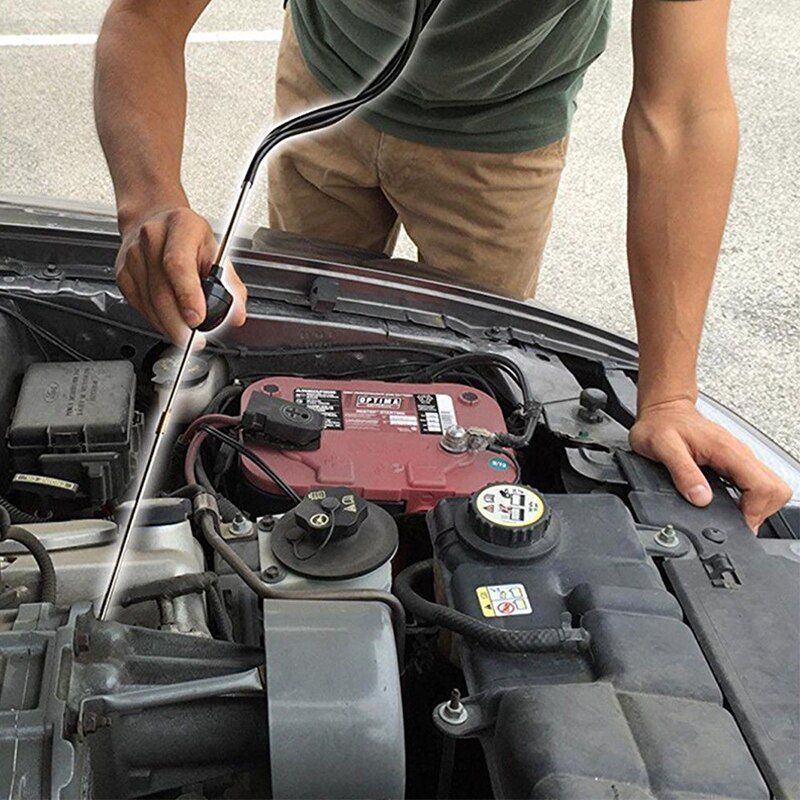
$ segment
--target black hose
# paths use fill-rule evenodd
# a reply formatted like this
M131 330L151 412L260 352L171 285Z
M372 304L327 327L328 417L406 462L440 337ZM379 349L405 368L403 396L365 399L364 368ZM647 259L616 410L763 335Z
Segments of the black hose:
M41 520L34 516L18 508L4 497L0 497L0 506L6 510L10 518L10 522L14 524L27 524L41 522Z
M417 593L413 587L417 580L433 571L433 558L409 566L395 578L394 592L407 610L417 618L459 634L465 638L492 650L517 653L532 652L538 653L553 652L570 649L585 649L589 642L589 633L581 628L544 628L524 630L499 628L448 607L429 601Z
M205 407L199 416L204 416L214 413L220 413L229 401L241 395L244 387L236 384L231 384L222 387Z
M56 600L57 577L51 556L39 539L27 530L10 525L10 516L5 508L0 508L0 541L14 541L20 544L28 550L34 559L40 571L40 601L54 604Z
M215 496L219 506L221 516L223 520L228 523L232 521L238 516L244 516L242 510L232 501L215 487L209 477L201 459L200 453L195 464L195 473L198 483Z
M217 528L219 518L218 512L213 506L213 496L201 492L195 499L195 520L208 544L261 599L287 600L371 602L380 602L389 607L396 642L399 665L403 665L405 638L405 612L399 600L391 593L368 589L309 591L281 591L265 583L220 535Z
M219 638L225 641L234 641L233 628L231 619L225 607L224 600L219 586L216 582L206 588L206 596L209 608L209 614L213 622L215 632Z

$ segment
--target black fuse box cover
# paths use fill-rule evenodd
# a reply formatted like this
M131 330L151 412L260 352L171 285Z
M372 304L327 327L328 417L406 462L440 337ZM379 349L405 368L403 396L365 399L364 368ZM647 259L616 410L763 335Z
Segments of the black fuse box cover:
M25 373L8 434L8 444L13 469L19 472L44 474L80 483L83 494L98 503L104 503L120 495L128 485L135 467L142 426L141 415L134 410L136 383L134 368L130 361L114 361L47 363L35 363Z
M11 448L72 449L92 452L108 445L122 445L128 440L132 422L135 382L133 365L126 361L101 361L93 362L40 363L31 366L25 374L8 436Z

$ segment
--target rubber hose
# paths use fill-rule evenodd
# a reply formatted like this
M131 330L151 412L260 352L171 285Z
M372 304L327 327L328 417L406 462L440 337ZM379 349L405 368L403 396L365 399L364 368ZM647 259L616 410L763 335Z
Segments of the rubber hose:
M219 391L211 400L202 411L201 416L205 416L214 413L221 413L221 409L231 400L241 395L244 387L233 384L230 384L220 389Z
M215 490L215 494L220 510L221 517L224 521L229 523L239 516L244 516L243 512L228 498L226 496Z
M223 598L218 585L214 583L207 588L206 593L210 614L217 636L224 641L234 641L233 629L230 617L225 607Z
M417 618L459 634L465 638L492 650L521 653L526 652L555 652L577 646L582 649L588 645L588 633L583 629L543 628L528 630L512 630L500 628L483 622L449 607L432 602L424 598L414 590L413 585L424 575L430 575L433 570L434 559L428 559L409 566L395 578L394 591L406 609Z
M243 513L235 503L216 489L210 479L200 458L198 457L194 465L197 480L207 491L215 496L219 507L222 520L227 523L231 522L238 516L243 516Z
M25 547L33 557L40 571L40 601L54 604L56 599L56 573L51 556L36 536L26 530L12 526L7 529L2 537L2 540L9 540L17 542Z
M9 501L3 497L0 497L0 506L4 508L8 513L11 521L14 524L28 524L41 522L41 520L34 516L18 508Z
M376 590L364 589L321 591L281 591L265 583L218 533L216 527L216 514L207 507L196 510L195 517L207 542L219 555L261 599L322 601L381 602L388 606L391 615L398 656L398 661L402 669L405 641L405 612L401 603L393 594Z

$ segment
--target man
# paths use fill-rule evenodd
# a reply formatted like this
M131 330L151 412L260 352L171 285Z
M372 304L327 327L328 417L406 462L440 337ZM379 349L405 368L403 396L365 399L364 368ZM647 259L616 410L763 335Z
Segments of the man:
M284 144L269 163L271 227L390 253L401 221L419 248L421 259L461 282L522 299L533 294L565 152L575 99L587 67L605 48L611 0L443 0L400 82L366 112L330 130ZM703 322L728 209L738 146L737 116L725 66L728 0L634 0L632 29L634 58L633 90L622 134L629 174L628 256L640 351L638 410L630 441L635 451L665 464L684 497L699 507L710 503L711 491L699 467L706 464L729 477L742 491L741 509L753 530L790 498L789 488L736 439L697 412L696 362ZM123 242L118 259L118 282L127 299L164 333L180 341L206 312L198 274L209 267L216 246L208 223L191 210L180 179L185 114L184 47L186 36L210 0L112 0L97 47L96 121L115 187ZM278 61L276 99L279 116L292 115L333 95L350 94L371 77L402 37L411 9L407 0L290 0ZM231 270L232 287L239 299L232 323L243 323L245 288Z

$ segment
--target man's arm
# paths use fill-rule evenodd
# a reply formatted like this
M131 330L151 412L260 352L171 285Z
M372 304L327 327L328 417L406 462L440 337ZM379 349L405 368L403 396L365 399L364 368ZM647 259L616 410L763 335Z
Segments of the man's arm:
M117 281L126 298L159 329L178 342L205 317L205 305L199 275L210 267L217 248L208 222L191 210L180 179L186 109L184 50L187 35L210 0L114 0L109 7L98 39L95 80L95 112L97 127L113 180L123 241L117 260ZM232 317L235 325L244 322L244 288L232 270L228 270L238 302Z
M730 478L742 491L742 511L753 530L790 498L790 488L756 459L747 447L697 412L696 364L703 324L728 210L738 150L738 118L728 79L726 60L728 0L697 0L690 2L635 0L633 16L634 86L622 133L629 177L628 220L628 258L640 349L640 363L637 422L631 432L631 444L637 452L666 464L681 494L698 506L710 503L711 491L698 465L709 465Z

